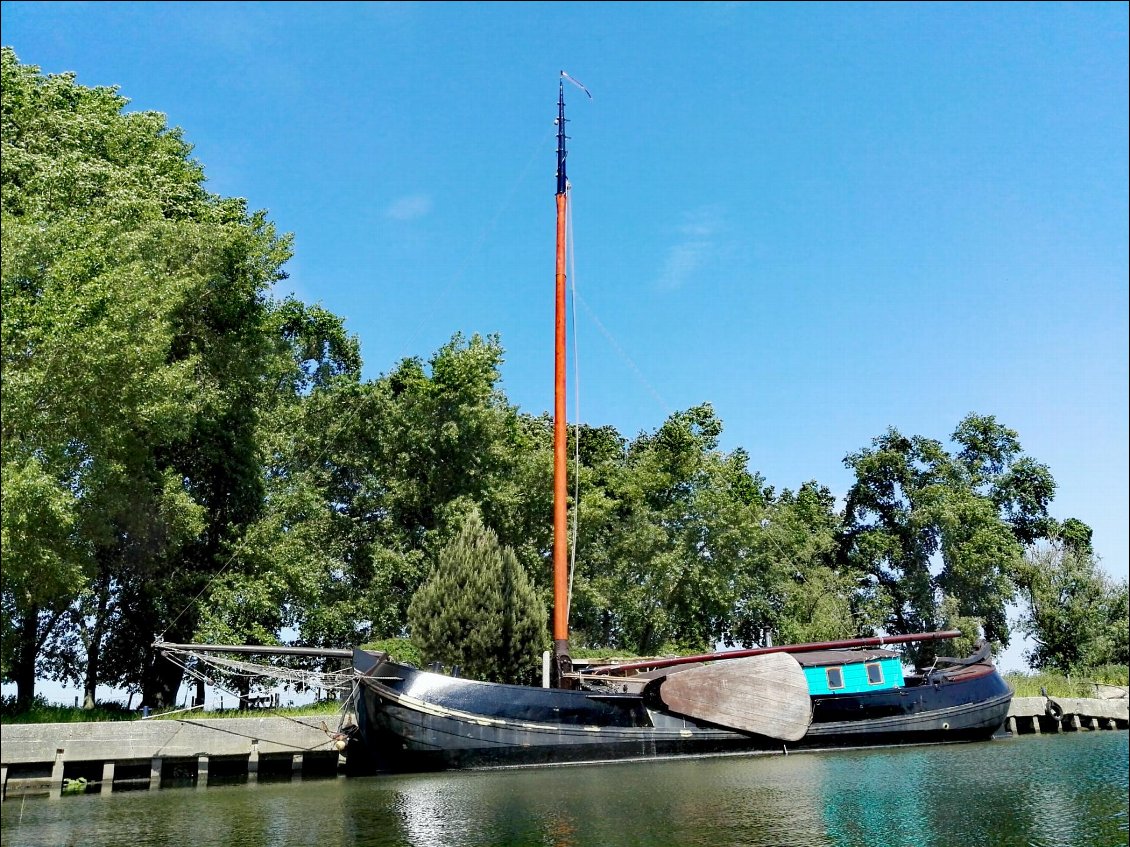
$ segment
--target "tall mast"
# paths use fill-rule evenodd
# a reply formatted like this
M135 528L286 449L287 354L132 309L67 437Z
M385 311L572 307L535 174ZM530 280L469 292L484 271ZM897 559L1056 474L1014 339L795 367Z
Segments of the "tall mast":
M569 649L568 600L567 509L566 378L566 242L567 196L565 115L562 74L559 84L559 93L557 125L556 250L555 345L554 443L554 530L553 534L554 596L553 631L555 684L560 687L569 685L565 676L572 671Z

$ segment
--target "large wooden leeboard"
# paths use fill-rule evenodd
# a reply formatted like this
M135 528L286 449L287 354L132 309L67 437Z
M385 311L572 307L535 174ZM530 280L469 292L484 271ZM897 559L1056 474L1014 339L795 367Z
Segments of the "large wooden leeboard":
M786 653L771 653L758 656L717 662L670 675L660 685L659 698L673 712L733 729L788 741L800 740L808 730L812 714L809 692L803 669L793 657Z

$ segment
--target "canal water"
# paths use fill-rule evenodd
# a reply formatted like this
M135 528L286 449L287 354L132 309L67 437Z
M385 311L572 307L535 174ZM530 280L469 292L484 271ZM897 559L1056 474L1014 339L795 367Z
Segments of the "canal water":
M1128 835L1128 732L1109 731L994 740L988 743L783 755L325 780L56 798L14 798L3 803L0 839L5 847L86 847L190 845L194 847L390 846L431 847L621 847L626 845L780 847L798 846L1027 847L1127 845Z

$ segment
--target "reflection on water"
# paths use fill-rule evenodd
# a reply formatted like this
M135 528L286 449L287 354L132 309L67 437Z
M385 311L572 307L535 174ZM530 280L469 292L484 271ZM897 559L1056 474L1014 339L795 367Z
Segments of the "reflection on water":
M182 845L269 847L288 845L450 847L684 845L763 847L910 845L923 847L1097 845L1127 844L1127 732L1103 732L1026 738L971 745L766 756L321 781L267 785L9 801L4 802L0 842L6 847L49 845Z

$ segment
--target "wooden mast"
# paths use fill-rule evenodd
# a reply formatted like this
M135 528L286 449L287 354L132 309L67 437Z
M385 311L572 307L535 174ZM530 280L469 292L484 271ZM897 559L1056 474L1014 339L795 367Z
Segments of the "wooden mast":
M565 117L562 74L559 84L557 132L556 243L554 443L554 492L553 577L554 593L553 632L554 650L554 684L560 687L568 686L567 676L572 670L569 648L568 604L567 502L566 357L566 245L567 194Z

